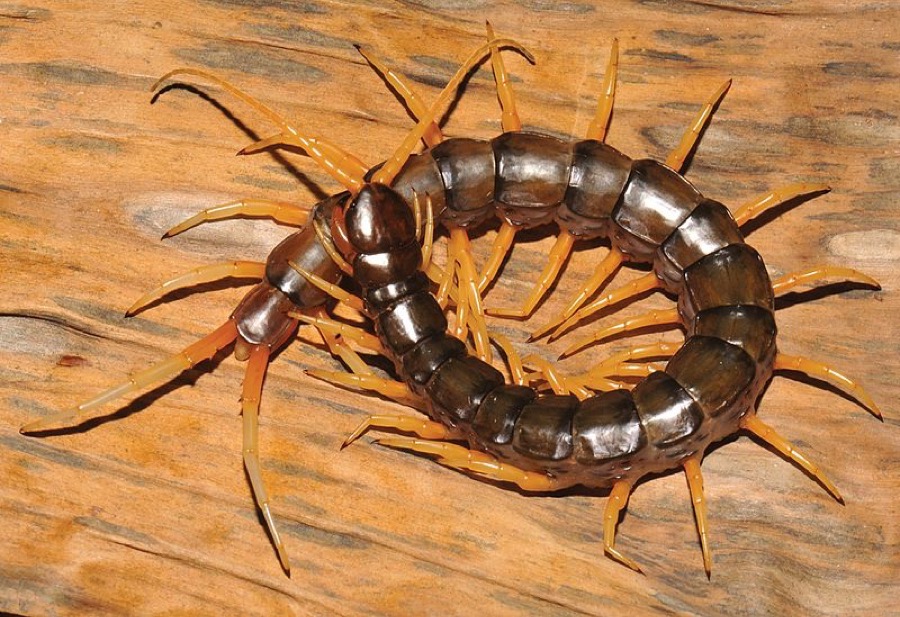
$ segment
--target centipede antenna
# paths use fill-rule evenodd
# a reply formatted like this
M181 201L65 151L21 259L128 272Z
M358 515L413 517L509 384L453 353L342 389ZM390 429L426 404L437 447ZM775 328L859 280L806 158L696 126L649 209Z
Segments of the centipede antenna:
M434 120L438 111L448 102L467 73L482 60L486 53L493 48L509 47L516 50L533 63L534 59L530 53L518 43L510 39L500 38L481 46L467 58L445 87L429 109L427 114L419 119L418 124L409 132L404 140L384 165L371 177L374 183L390 184L399 172L412 152L416 144L422 137L426 129Z
M387 65L371 52L364 50L360 45L353 45L356 49L370 65L377 72L383 77L388 84L401 98L406 106L417 121L428 113L428 109L406 79L400 74L387 67ZM422 139L428 148L434 147L443 140L442 132L438 125L433 120L425 131Z
M281 224L293 226L302 226L307 222L309 209L291 203L260 199L243 199L215 206L202 211L192 216L165 232L161 239L172 237L204 223L239 217L260 218L270 218Z
M218 351L233 342L237 336L237 328L235 322L230 319L213 332L174 355L149 367L137 372L127 380L97 395L91 399L79 405L73 410L59 413L28 423L20 428L20 432L24 434L43 432L76 426L90 419L91 412L103 405L156 383L165 381L211 357Z
M622 321L618 323L601 329L591 335L580 340L569 347L560 355L560 359L567 357L591 344L599 342L610 337L653 326L672 326L680 324L680 316L677 308L662 310L654 310Z
M420 438L430 440L445 440L453 437L453 431L441 423L409 415L390 415L374 414L364 419L344 441L341 446L341 450L345 448L371 429L392 429L402 432L412 434Z
M645 293L661 288L661 281L654 273L650 272L604 295L576 312L573 316L568 319L553 332L550 340L554 340L575 324L587 317L603 309L640 296Z
M557 488L557 482L546 474L538 472L529 472L500 461L490 454L466 448L458 444L420 439L392 438L381 438L372 443L401 450L436 456L438 464L455 469L472 473L480 477L496 481L513 483L527 491L551 491Z
M338 301L359 312L365 314L365 308L362 299L341 288L341 287L324 279L305 269L294 261L288 261L288 265L302 276L311 284Z
M603 515L603 526L604 536L603 541L605 553L617 561L637 572L643 574L641 569L636 562L626 557L619 551L615 547L616 528L622 511L627 505L633 484L625 480L619 480L612 486Z
M317 217L312 220L314 230L323 248L329 256L339 268L343 272L348 275L352 276L353 272L352 266L347 262L334 245L334 242L326 232L322 226L323 224Z
M829 266L818 266L805 270L786 274L772 281L773 290L776 295L782 294L800 285L829 278L839 278L849 282L859 283L870 286L877 290L881 289L880 283L871 277L852 269L848 268Z
M799 465L818 481L839 503L845 503L837 488L825 475L819 468L794 448L792 444L781 436L770 426L761 421L754 413L748 413L741 422L741 426L761 439L783 455Z
M560 316L532 333L527 342L533 342L560 326L580 308L588 298L601 288L604 284L621 265L624 261L624 255L618 248L613 248L597 266L591 276L587 279L569 305L565 308Z
M700 465L701 455L695 455L682 462L691 497L696 524L702 551L704 567L708 580L711 576L711 554L708 542L707 507L704 495L703 480Z
M158 287L141 296L125 313L126 317L133 315L148 305L177 290L228 278L261 280L265 274L265 263L252 261L235 261L203 266L194 269L189 272L164 282Z
M595 115L590 124L586 135L586 139L595 139L603 143L607 134L614 106L615 95L617 82L618 62L619 51L618 40L614 38L611 45L610 54L601 89L602 93L599 99Z
M262 387L269 360L269 348L264 345L256 345L251 349L244 381L242 397L243 449L243 461L255 501L262 515L272 542L275 546L282 569L289 577L291 568L286 549L277 530L269 503L269 497L261 475L259 456L258 416Z
M715 109L719 104L732 84L733 80L729 79L714 93L701 109L683 136L677 148L670 153L666 160L666 164L678 173L682 172L685 162L696 146L700 136Z
M798 198L812 199L832 190L828 185L811 183L797 183L778 188L766 193L740 206L734 213L734 218L738 225L742 226L766 211Z
M852 397L876 417L883 422L883 415L875 402L862 386L829 366L806 357L789 355L779 352L775 357L773 369L798 372L813 378L819 379L832 385Z
M528 317L558 277L562 267L570 255L576 239L574 235L562 229L549 253L549 259L532 292L520 309L489 309L488 314L501 317L524 318Z
M282 143L294 145L302 149L336 180L355 194L364 183L364 173L359 173L360 166L364 167L355 156L326 141L305 134L289 123L281 116L255 98L245 93L229 82L204 70L188 68L179 68L165 74L151 87L151 92L156 92L165 81L177 75L190 75L203 78L217 85L255 109L280 126Z
M498 346L505 356L512 382L518 385L525 385L525 375L521 359L518 353L512 344L506 336L495 331L491 336L492 341Z

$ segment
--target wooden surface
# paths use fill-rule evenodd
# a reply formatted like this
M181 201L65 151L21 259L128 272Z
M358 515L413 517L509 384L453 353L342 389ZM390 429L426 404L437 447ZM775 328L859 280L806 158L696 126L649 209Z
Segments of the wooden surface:
M898 356L898 94L899 7L892 2L715 0L711 2L378 2L187 0L112 3L26 0L0 3L0 272L0 610L27 615L535 614L896 615L900 566ZM846 506L837 504L801 471L746 437L730 440L704 460L713 553L712 580L705 577L684 478L676 473L639 484L619 529L619 548L645 566L641 577L602 556L602 493L530 497L441 468L428 460L372 446L370 436L340 452L342 438L370 411L399 411L392 403L331 387L304 375L303 368L339 366L320 346L296 342L275 359L265 386L261 433L263 471L294 567L293 579L284 577L254 508L241 463L238 395L244 366L228 356L152 391L89 429L38 439L18 435L20 424L72 405L197 339L225 320L243 291L224 284L177 297L127 320L121 314L143 291L195 266L231 259L260 259L288 231L263 220L212 224L160 243L161 232L202 208L240 197L263 197L311 204L336 188L309 160L288 152L235 158L235 151L274 127L214 86L171 90L151 106L148 89L156 78L175 66L201 67L225 76L303 125L375 163L392 151L412 121L352 47L360 42L413 80L428 101L482 37L484 19L535 52L537 67L508 56L525 124L557 135L585 133L613 36L621 43L619 97L609 142L633 157L665 158L702 101L727 77L735 80L687 174L704 194L735 206L773 187L797 181L829 182L832 193L771 218L749 236L775 275L824 263L855 267L883 281L881 293L843 286L791 295L778 315L781 350L825 360L860 380L885 410L883 425L845 396L778 377L762 400L759 414L819 464L843 491ZM490 73L475 73L445 123L447 135L491 137L500 129ZM525 346L527 334L559 308L605 250L592 245L577 252L552 296L529 324L495 320L490 323L525 348L552 359L566 344ZM488 298L490 306L508 306L529 291L553 239L545 232L525 235ZM569 371L634 342L625 338L559 365ZM669 301L655 297L622 310L628 316ZM662 331L637 341L677 337Z

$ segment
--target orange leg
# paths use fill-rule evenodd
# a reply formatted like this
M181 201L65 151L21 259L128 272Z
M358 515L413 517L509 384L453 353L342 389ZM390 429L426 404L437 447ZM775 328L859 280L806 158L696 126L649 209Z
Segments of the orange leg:
M644 314L624 320L617 324L603 328L588 337L582 339L569 347L560 355L560 359L571 355L589 345L603 340L612 336L641 329L647 327L665 325L680 325L680 316L676 307L671 309L650 311Z
M754 413L745 416L741 423L742 427L760 438L786 457L798 464L811 475L840 503L844 503L843 499L835 485L821 472L819 468L794 448L792 444L781 436L771 427L760 420Z
M488 309L488 314L501 317L525 318L529 316L557 278L563 265L571 253L576 237L563 229L550 251L550 257L548 262L537 282L533 291L520 309Z
M637 297L647 292L661 288L661 281L651 272L606 294L579 310L555 330L551 336L551 340L555 339L575 324L587 317L605 308Z
M365 315L365 308L362 299L348 292L337 285L327 281L307 270L295 262L289 260L288 265L304 277L307 281L333 298L353 309Z
M298 146L319 164L321 168L348 189L356 193L364 184L363 178L368 169L359 159L328 142L306 135L271 109L225 80L203 70L187 68L178 68L164 75L152 86L151 91L156 92L164 82L176 75L190 75L209 80L258 111L280 126L282 131L277 135L262 140L256 144L274 145L276 137L280 142Z
M577 311L589 297L595 293L624 262L624 254L614 247L604 258L570 303L558 318L546 324L531 334L529 342L537 340L552 330L557 328Z
M513 383L520 385L525 385L526 380L521 358L507 337L499 333L493 333L491 338L503 352L506 358L507 363Z
M402 99L416 120L428 114L428 109L403 76L395 72L389 68L373 54L364 50L357 44L356 49L365 59L387 82L391 87ZM428 148L434 147L442 141L443 137L440 129L434 121L426 129L423 140Z
M486 262L479 280L478 286L479 292L484 292L496 276L499 269L511 248L518 228L508 222L504 221L501 225L494 240L491 251Z
M436 456L439 464L458 470L470 472L476 475L493 480L513 483L527 491L552 491L559 488L555 478L540 472L529 472L502 462L490 454L472 450L457 444L416 439L396 438L382 438L373 443L397 449Z
M531 354L523 359L523 361L538 368L538 372L530 374L533 376L532 381L540 376L542 376L555 394L565 395L568 394L573 394L581 400L591 397L594 394L582 384L578 383L576 379L564 376L559 372L555 366L545 359L534 354Z
M493 46L490 51L491 63L501 110L501 124L504 132L520 131L523 126L517 111L514 93L499 48ZM488 44L496 40L493 29L490 23L485 21Z
M796 183L776 189L740 206L734 213L735 221L741 226L768 210L781 205L791 200L803 197L810 199L831 191L829 185L808 183Z
M608 131L614 104L618 66L618 40L613 38L608 63L601 88L602 92L595 115L589 127L586 135L587 139L594 139L603 142Z
M424 403L421 398L417 396L402 382L379 377L373 374L367 373L362 374L310 369L305 372L312 377L337 385L376 392L400 403L420 409L424 407Z
M290 565L287 553L276 527L269 504L269 497L261 475L259 456L258 414L262 387L269 360L269 347L262 345L256 345L251 349L244 381L242 397L243 449L243 460L245 469L251 484L253 496L266 524L268 532L277 552L282 567L285 573L290 577Z
M828 278L841 278L847 281L865 284L880 290L880 284L874 279L853 269L840 267L826 266L819 266L806 270L787 274L771 282L775 294L782 294L799 285Z
M615 538L617 525L622 511L626 506L633 486L631 482L624 480L619 480L612 487L603 515L603 526L604 536L603 541L605 553L622 564L639 573L643 573L641 569L636 562L626 557L615 548Z
M94 410L107 403L156 383L167 380L211 357L219 350L233 342L237 336L237 329L233 320L229 320L207 336L187 347L179 353L136 373L126 381L103 392L91 399L77 406L74 410L58 413L32 422L21 427L20 432L24 434L49 431L78 425L88 420Z
M700 541L703 558L704 568L709 579L711 575L711 554L708 542L707 507L704 496L703 481L700 465L701 455L698 454L686 459L683 464L685 474L691 496L696 525Z
M321 331L326 331L333 335L338 335L376 353L384 355L386 352L380 340L375 336L356 326L329 318L325 310L321 308L312 314L307 314L303 312L289 312L289 316L305 323L316 326Z
M239 217L264 218L271 218L279 223L294 226L303 226L307 221L309 210L292 203L260 199L243 199L222 204L202 211L166 231L162 238L165 239L179 234L203 223Z
M466 311L462 310L467 306L471 309L471 320L474 324L473 333L473 338L478 356L486 362L490 363L492 358L490 343L484 318L484 311L477 283L477 275L471 255L471 249L466 231L461 228L451 228L450 251L451 256L459 266L458 272L459 292L460 296L457 329L461 330L460 326L466 324ZM460 338L464 339L464 332L460 331Z
M802 356L792 356L778 352L776 356L773 369L795 371L829 383L854 398L879 419L883 420L882 413L875 402L861 386L841 373L824 364Z
M421 418L410 416L386 415L376 414L369 416L358 425L356 429L346 438L341 447L343 449L355 441L371 428L381 429L385 428L413 434L420 438L438 440L443 440L453 438L455 434L449 428L440 423Z
M336 265L347 275L352 276L353 272L352 267L341 254L336 247L333 240L329 236L318 219L313 219L313 228L323 248Z
M187 273L165 282L158 287L145 294L124 312L126 316L131 316L155 301L174 291L226 278L247 278L261 280L265 274L265 263L249 261L235 261L198 267Z
M704 105L693 122L683 136L678 146L666 159L666 164L675 171L681 173L685 162L696 145L701 133L707 124L712 113L730 88L732 82L730 79L722 85Z

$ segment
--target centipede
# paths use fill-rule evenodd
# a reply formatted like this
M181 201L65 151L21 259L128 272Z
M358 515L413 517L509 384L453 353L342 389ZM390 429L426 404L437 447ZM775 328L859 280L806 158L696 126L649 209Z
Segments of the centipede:
M264 378L273 353L291 342L301 327L312 326L346 370L308 369L309 376L409 404L420 414L370 414L340 446L346 447L371 430L388 433L372 443L433 458L444 467L525 492L550 493L574 487L609 493L602 516L602 546L606 556L640 573L639 563L616 548L617 527L636 483L648 475L682 471L686 475L706 576L712 563L701 463L710 446L738 433L750 433L805 471L840 503L841 493L819 468L756 414L757 403L777 371L806 376L840 390L881 420L881 411L861 385L828 364L778 350L774 298L800 285L835 279L878 290L879 282L850 268L823 265L771 279L760 254L745 240L742 228L762 213L828 193L827 185L799 183L773 190L733 210L701 194L683 175L704 128L732 83L728 80L707 100L665 162L630 158L605 142L617 87L618 41L612 43L595 115L583 139L564 139L523 129L502 53L518 53L533 63L533 55L515 40L496 37L488 23L485 42L468 57L433 102L427 106L410 82L368 51L357 48L417 121L386 161L371 167L329 140L314 136L224 79L199 69L179 67L152 85L155 100L180 76L204 80L234 96L276 125L278 131L240 150L245 155L285 147L302 151L344 188L310 207L261 199L244 199L208 208L167 231L164 239L200 225L235 217L268 219L297 228L270 252L265 262L233 261L198 268L145 294L127 312L132 315L176 290L231 277L257 281L224 323L205 337L69 410L36 419L20 428L24 435L43 435L84 424L104 405L171 379L233 345L233 356L247 364L241 399L244 465L256 505L282 569L290 576L288 549L280 536L260 465L258 425ZM522 358L510 340L488 329L487 317L528 319L553 286L575 244L599 239L608 243L608 251L560 314L535 330L528 341L566 336L599 312L657 290L676 300L673 308L646 312L576 339L562 354L569 356L614 336L630 335L650 327L680 329L684 340L630 347L577 374L564 374L557 365L534 354ZM466 77L483 62L491 63L500 109L501 134L491 140L444 136L438 119ZM521 308L487 308L484 300L522 229L559 229L546 266ZM474 263L469 234L494 220L498 226L490 252L480 268ZM635 263L649 270L618 289L606 289L621 267ZM395 367L393 376L375 371L359 350L382 354ZM433 258L438 226L447 233L446 259L440 264ZM364 327L335 316L335 305L360 316Z

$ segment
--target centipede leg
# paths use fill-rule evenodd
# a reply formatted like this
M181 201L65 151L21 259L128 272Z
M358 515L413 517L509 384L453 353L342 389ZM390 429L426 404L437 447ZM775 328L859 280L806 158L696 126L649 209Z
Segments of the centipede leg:
M316 326L319 330L348 339L355 342L364 348L383 355L386 351L378 337L367 332L361 328L329 318L325 310L320 307L309 312L288 312L289 316L305 323Z
M708 579L711 575L711 554L708 542L707 507L704 496L703 481L700 465L700 455L696 455L684 460L683 467L691 496L697 529L701 545L704 566Z
M179 234L203 223L223 220L237 217L270 218L281 224L293 226L301 226L307 222L309 210L292 203L260 199L244 199L215 206L202 211L192 216L165 232L161 238L165 239Z
M882 413L875 402L862 386L829 366L806 357L789 355L779 352L775 359L773 369L799 372L808 376L825 381L852 397L879 419L883 420Z
M130 307L126 310L125 315L130 316L173 291L228 278L261 280L265 274L265 263L250 261L235 261L198 267L191 271L163 283L158 287L148 292L141 297Z
M311 272L308 271L294 261L289 261L288 265L306 279L311 284L338 301L355 310L360 313L365 314L365 308L362 299L341 288L340 286L325 280Z
M740 206L733 215L737 223L740 227L765 212L795 199L802 198L811 199L827 193L831 190L829 186L824 184L804 183L797 183L778 188L766 193Z
M258 414L262 387L269 359L269 348L259 344L251 350L243 386L242 400L243 436L243 460L245 469L248 476L255 501L265 521L269 535L275 547L282 567L285 573L290 577L290 565L287 553L276 527L269 504L269 498L261 474L259 458Z
M650 311L641 315L627 319L621 322L601 329L589 336L573 344L561 354L560 358L567 357L589 345L598 342L615 335L626 333L652 326L674 326L680 324L680 316L677 308Z
M555 394L565 395L568 394L575 394L581 401L593 395L589 390L569 377L563 376L555 366L545 359L534 354L531 354L523 359L523 362L530 364L536 367L547 382Z
M607 307L638 297L643 294L662 287L662 283L654 272L650 272L608 293L582 308L561 324L551 335L551 340L556 339L572 326L583 319Z
M604 258L584 284L576 295L559 317L533 332L529 338L529 342L535 341L551 331L559 327L579 309L589 297L599 290L621 265L624 261L624 254L614 247Z
M741 422L742 427L757 436L784 456L795 462L812 476L839 502L843 505L844 501L837 488L825 475L819 468L794 448L792 444L781 436L770 426L761 421L754 413L748 413Z
M526 491L551 491L558 487L556 480L545 473L526 471L502 462L491 455L480 451L472 450L457 444L417 439L395 438L383 438L375 441L374 443L396 449L436 456L439 464L458 470L467 471L488 479L513 483Z
M880 290L880 284L874 279L860 272L849 268L829 266L818 266L806 270L790 273L776 279L772 281L773 292L777 295L782 294L799 285L828 278L840 278L846 281L864 284Z
M607 134L613 110L614 104L617 79L619 48L617 39L613 39L609 57L601 89L601 95L595 115L587 131L586 138L593 139L603 142Z
M456 227L451 229L450 248L450 256L459 266L457 272L458 276L459 294L457 325L458 336L464 339L467 311L471 309L471 320L475 326L472 334L478 356L486 362L490 362L492 356L481 298L478 290L477 275L471 256L471 250L467 233L464 229Z
M633 486L631 482L620 480L612 486L603 515L603 526L604 536L603 540L605 553L622 564L639 573L643 573L641 569L636 562L626 557L615 548L615 538L617 525L622 511L626 506Z
M733 80L729 79L716 91L704 105L683 136L677 148L670 153L666 160L666 164L678 173L682 172L685 162L695 147L703 130L707 124L714 110L724 97L731 85Z
M335 371L329 371L314 369L310 369L305 372L312 377L334 384L352 388L376 392L400 403L420 409L424 408L424 402L417 396L411 392L403 382L382 378L372 374L343 373Z
M24 434L49 431L71 426L77 426L90 418L90 412L107 403L156 383L167 380L211 357L218 351L233 342L237 336L237 328L234 321L230 319L208 335L176 354L166 359L136 373L126 381L107 390L79 405L73 410L56 414L28 423L20 428L20 432Z
M412 416L388 415L375 414L369 416L358 425L351 434L346 438L341 447L343 449L355 441L370 429L375 428L382 429L387 428L413 434L421 438L432 440L444 440L454 436L452 431L444 425L438 422Z
M520 309L488 309L488 314L501 317L525 318L529 316L557 278L562 267L571 253L576 237L567 231L562 230L550 251L550 257L531 294Z

